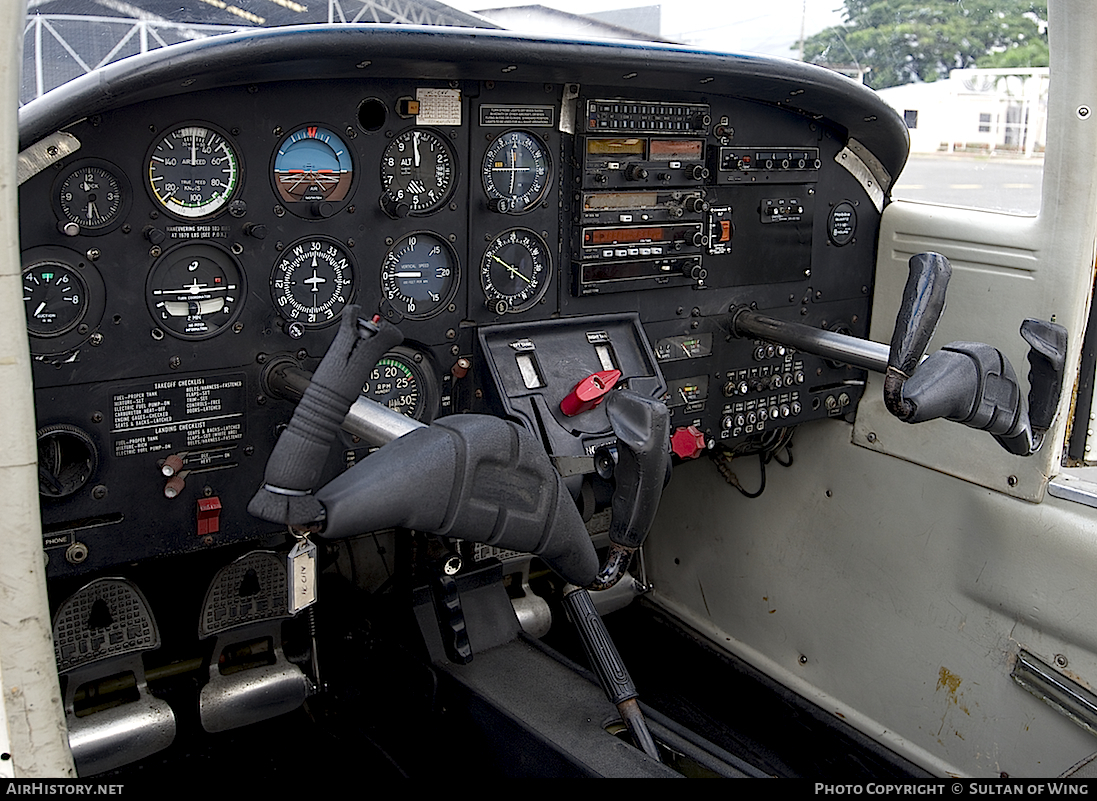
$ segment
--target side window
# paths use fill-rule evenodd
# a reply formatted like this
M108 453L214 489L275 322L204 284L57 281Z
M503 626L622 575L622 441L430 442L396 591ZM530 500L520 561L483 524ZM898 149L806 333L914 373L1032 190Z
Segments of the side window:
M1047 94L1049 82L1046 3L1012 0L970 5L950 0L844 0L840 22L804 38L803 60L843 71L851 64L906 123L910 137L910 159L891 192L895 198L1030 215L1039 213L1044 149L1047 139Z
M911 142L910 158L892 193L897 198L1032 215L1039 211L1044 152L1047 139L1047 95L1049 79L1048 68L1004 70L975 68L951 71L947 80L881 89L878 94L906 120Z

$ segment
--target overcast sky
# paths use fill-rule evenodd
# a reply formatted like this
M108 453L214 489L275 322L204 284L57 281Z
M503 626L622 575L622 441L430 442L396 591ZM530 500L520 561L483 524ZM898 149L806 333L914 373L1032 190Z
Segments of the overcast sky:
M756 52L788 58L798 57L794 48L800 37L802 24L807 36L842 21L842 0L667 0L662 3L662 37L708 49L729 52ZM538 4L574 13L619 9L658 4L634 0L443 0L450 5L468 11L506 6Z

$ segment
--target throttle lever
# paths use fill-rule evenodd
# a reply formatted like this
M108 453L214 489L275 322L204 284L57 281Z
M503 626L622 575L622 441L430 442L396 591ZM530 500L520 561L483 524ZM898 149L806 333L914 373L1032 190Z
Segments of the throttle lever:
M946 292L952 270L949 261L941 254L929 252L913 255L909 261L909 272L892 336L883 392L885 405L889 412L907 422L914 411L903 395L903 387L924 354L944 309Z

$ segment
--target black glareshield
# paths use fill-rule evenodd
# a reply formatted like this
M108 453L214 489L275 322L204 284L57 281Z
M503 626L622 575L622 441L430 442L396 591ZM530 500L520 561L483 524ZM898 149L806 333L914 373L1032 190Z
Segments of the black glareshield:
M264 485L248 504L248 512L254 516L274 523L301 524L312 522L322 510L308 494L317 488L333 442L349 409L358 397L369 372L383 354L404 339L398 329L382 320L371 322L359 320L359 306L345 307L336 337L322 360L296 408L288 426L280 435L266 465Z
M403 527L537 555L569 582L583 586L593 581L599 565L590 537L574 503L540 442L515 423L484 415L450 416L392 441L322 488L315 496L327 513L321 538L336 539L385 528Z

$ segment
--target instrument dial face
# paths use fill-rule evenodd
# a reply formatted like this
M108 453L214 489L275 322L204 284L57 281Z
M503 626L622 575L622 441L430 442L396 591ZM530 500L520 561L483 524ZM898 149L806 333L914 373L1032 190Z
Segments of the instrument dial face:
M397 412L422 421L432 410L427 409L428 383L421 366L415 362L411 351L402 348L387 353L378 361L370 373L362 391L363 395Z
M433 212L445 204L452 194L456 183L455 157L451 147L442 135L429 129L409 129L396 136L383 153L381 164L381 181L387 201L394 204L406 204L411 215L423 215Z
M417 232L405 236L394 244L387 253L381 269L381 290L388 303L404 317L414 320L426 319L438 313L451 301L458 287L460 275L456 254L447 242L437 235L426 232Z
M355 270L353 261L345 247L334 239L318 236L300 240L286 248L273 269L270 281L272 298L279 313L287 320L310 326L322 326L335 321L355 293Z
M532 307L544 296L551 278L551 257L548 247L543 239L532 231L521 228L514 228L500 234L489 244L481 263L480 280L487 306L497 314L522 312Z
M499 204L499 210L514 214L520 214L531 210L542 200L548 188L551 175L551 159L547 149L539 138L530 133L518 130L506 133L496 138L489 146L482 163L482 177L484 189L489 199Z
M309 125L298 129L282 142L275 155L273 170L273 180L279 197L287 203L327 201L334 202L344 200L348 195L353 177L353 165L349 150L340 137L327 128Z
M85 317L89 301L87 284L77 270L61 262L47 261L28 266L22 273L23 292L28 332L37 337L57 337L73 329Z
M162 328L177 336L189 339L202 339L214 336L234 320L245 296L242 272L232 256L219 246L208 244L187 244L169 251L154 264L147 281L146 298L150 312Z
M80 233L89 234L103 233L114 228L121 219L129 201L129 188L121 174L106 162L86 161L72 168L65 173L57 187L55 198L56 207L62 220L78 225Z
M241 183L241 165L238 155L226 135L205 124L195 124L176 128L156 142L148 158L149 187L156 202L166 210L180 217L191 219L203 218L215 214L226 206Z

